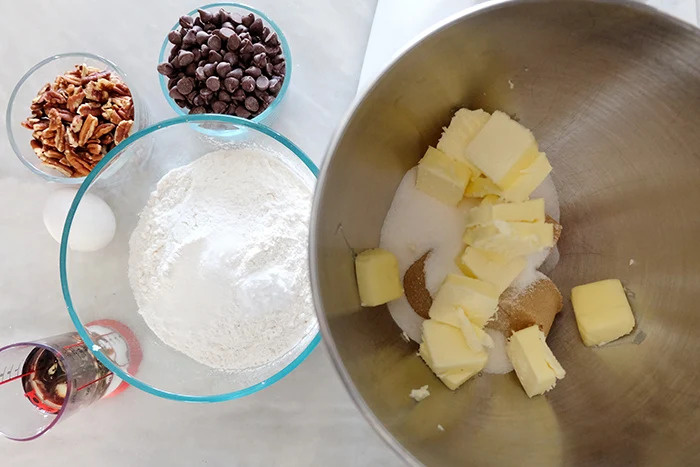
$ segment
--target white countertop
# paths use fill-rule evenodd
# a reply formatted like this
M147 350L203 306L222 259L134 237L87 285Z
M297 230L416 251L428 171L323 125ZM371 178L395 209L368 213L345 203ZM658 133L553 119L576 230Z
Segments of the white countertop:
M299 368L278 383L257 394L229 403L203 405L183 404L160 399L132 389L113 399L102 401L64 421L47 434L32 443L18 443L0 439L0 465L9 466L185 466L398 466L403 464L365 422L343 388L322 344ZM40 60L57 52L88 51L113 59L134 81L137 92L146 99L153 122L174 116L160 93L155 67L163 36L180 15L198 4L189 0L149 1L126 0L116 3L91 0L36 0L30 3L16 1L5 5L6 31L0 50L4 62L0 70L0 128L4 131L4 110L13 85L27 69ZM293 140L319 165L334 128L355 95L377 0L246 0L275 18L290 39L295 73L282 112L274 127ZM42 202L51 188L26 170L15 158L4 134L0 142L0 200L0 257L4 266L0 275L0 345L70 331L72 327L59 291L57 246L45 231L41 219ZM378 15L388 33L397 20L418 30L447 15L476 3L472 0L379 0ZM384 34L372 33L373 53L363 74L363 80L377 72L402 42L413 35L404 28L388 47ZM651 4L693 23L697 21L695 0L649 0ZM430 2L430 14L416 14L422 2ZM413 17L405 12L413 6Z

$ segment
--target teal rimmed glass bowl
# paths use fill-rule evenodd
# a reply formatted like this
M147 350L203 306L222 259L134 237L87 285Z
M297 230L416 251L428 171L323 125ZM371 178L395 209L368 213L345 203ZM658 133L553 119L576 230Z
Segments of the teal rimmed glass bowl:
M95 344L85 327L86 323L107 319L118 321L132 331L142 350L143 359L137 371L123 370L110 356L95 349L97 358L117 376L134 386L151 394L174 400L193 402L215 402L235 399L259 391L282 378L302 362L320 341L317 323L313 325L302 339L282 357L264 366L237 372L217 370L201 364L163 343L149 328L139 313L128 279L129 238L138 221L138 216L160 179L172 169L183 166L213 151L252 146L278 155L297 177L313 189L318 170L311 160L291 141L273 130L251 121L230 116L205 114L183 116L164 121L133 134L107 155L86 178L76 194L65 223L60 250L60 276L63 295L72 321L89 348ZM107 247L97 252L75 252L66 247L75 214L87 192L98 195L110 205L118 222L116 236ZM215 124L226 132L245 129L245 138L233 141L229 138L203 135L198 129L199 124ZM122 162L120 170L105 178L104 174L110 164Z
M240 13L244 15L252 13L261 19L264 25L277 34L281 48L286 60L286 73L279 93L266 110L250 120L254 122L269 126L276 120L279 113L280 106L287 92L292 75L293 66L291 52L287 39L279 26L264 13L254 8L240 3L223 2L204 5L185 14L197 18L199 9L214 13L222 8L231 13ZM170 96L166 77L158 73L161 90L170 107L179 115L186 115L189 111L180 107ZM166 33L159 55L158 64L167 61L173 45L169 41ZM200 129L204 134L215 134L216 129L210 129L201 124ZM173 27L168 32L181 29L177 16Z

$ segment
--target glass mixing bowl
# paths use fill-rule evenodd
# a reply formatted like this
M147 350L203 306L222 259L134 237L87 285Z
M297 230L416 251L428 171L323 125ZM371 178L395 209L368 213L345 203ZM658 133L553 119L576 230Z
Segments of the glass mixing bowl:
M129 238L137 223L139 214L162 177L172 169L183 166L213 151L243 147L257 147L276 154L305 183L313 190L318 170L311 160L290 140L270 129L251 121L229 116L208 114L183 116L164 121L134 134L109 153L86 178L76 195L66 219L60 251L60 275L63 294L71 318L87 347L93 349L98 359L119 377L136 387L154 395L181 401L200 402L213 402L229 400L251 394L281 379L303 361L321 340L316 323L296 346L277 360L264 366L239 372L220 371L201 364L163 343L151 330L140 315L128 278ZM113 210L117 221L116 236L106 248L90 253L71 251L67 244L75 213L86 193L93 193L105 200ZM106 319L117 321L131 329L142 350L143 359L137 373L122 370L115 358L99 351L85 325L91 322ZM199 124L215 124L223 129L222 135L244 127L245 138L229 138L203 135L198 129ZM110 176L104 177L106 167L123 158L122 168Z
M282 51L286 59L286 73L279 93L266 110L255 117L251 121L269 126L276 120L279 113L280 106L286 94L292 75L292 58L290 48L286 38L279 26L261 11L246 5L238 3L223 2L204 5L185 14L197 18L199 9L213 13L217 12L222 8L231 13L238 13L245 15L252 13L263 21L264 25L277 34ZM166 77L158 73L162 93L166 100L174 111L179 115L186 115L189 111L182 108L170 97ZM167 61L173 45L169 42L166 34L158 59L158 64ZM181 29L177 17L171 31ZM206 129L199 127L206 134L210 134Z

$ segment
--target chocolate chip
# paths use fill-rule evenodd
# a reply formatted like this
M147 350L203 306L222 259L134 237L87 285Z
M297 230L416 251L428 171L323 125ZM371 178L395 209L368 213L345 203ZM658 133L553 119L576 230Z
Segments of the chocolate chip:
M261 19L259 18L255 18L251 25L249 27L251 34L258 35L262 34L263 30L263 23Z
M202 22L205 23L211 23L213 20L213 14L207 11L202 9L198 9L199 16Z
M199 95L197 91L195 89L186 96L187 101L190 103L192 103L195 97Z
M207 59L209 63L216 63L220 62L223 58L219 52L212 50L210 50L209 55Z
M197 17L195 19L194 17L194 22L193 29L195 29L195 32L201 31L204 23L201 20L201 18Z
M268 76L272 76L274 72L274 69L272 64L268 62L265 68L265 72Z
M182 108L186 108L187 106L187 101L185 100L177 100L175 101L178 106Z
M239 52L242 54L247 54L252 53L253 47L252 42L248 39L243 39L239 48Z
M190 64L194 61L194 54L190 51L185 50L181 50L179 54L178 55L178 63L180 67L184 67Z
M224 102L228 103L232 100L230 95L229 94L229 93L224 90L220 90L218 93L218 100Z
M158 65L157 70L161 75L168 76L173 76L175 72L175 69L171 63L165 62Z
M224 22L229 20L230 18L229 13L222 8L220 8L217 15L213 20L214 23L218 25L222 24Z
M241 54L239 57L239 61L243 63L250 63L252 60L252 54L250 53L246 53L248 54Z
M246 92L252 92L255 88L255 79L250 76L246 76L242 78L241 83L241 88Z
M273 66L274 71L278 74L284 76L286 73L286 65L285 61Z
M191 63L186 67L185 72L185 74L186 76L195 77L195 73L197 66L195 63Z
M195 70L195 76L197 80L201 81L205 81L207 77L204 71L204 67L202 65Z
M238 57L235 53L231 52L227 52L223 57L223 61L224 60L233 66L238 64Z
M256 55L253 57L253 62L257 67L261 68L265 68L268 62L267 61L267 56L265 53L261 53Z
M261 38L266 38L270 33L270 29L266 26L264 26L262 31Z
M235 32L238 34L244 33L248 31L247 27L241 24L240 23L237 27L236 25Z
M190 77L183 77L178 81L177 85L177 89L182 95L187 95L193 91L194 87L194 80Z
M182 37L178 31L173 30L169 32L168 37L169 42L175 45L180 45L182 42Z
M273 57L277 55L281 54L281 49L279 46L275 46L273 47L266 47L266 52L269 57Z
M232 12L229 16L230 19L233 23L238 25L242 23L242 16L240 13L236 12Z
M271 93L276 95L280 90L282 85L282 81L279 78L275 77L270 80L268 89Z
M200 96L206 100L207 102L213 97L214 93L214 92L209 89L205 87L205 88L200 91Z
M232 71L232 67L230 63L229 63L225 61L219 63L216 67L216 71L219 76L223 78L231 71Z
M178 88L174 87L169 91L169 96L175 100L183 100L186 98L176 89Z
M239 80L243 77L244 73L242 68L235 68L235 69L231 71L228 75L228 76L233 77Z
M219 78L215 76L210 76L206 81L206 87L212 91L218 91L220 88L221 83L220 82Z
M266 44L271 46L275 46L279 45L279 42L277 34L275 32L271 32L264 40Z
M193 61L198 63L201 58L202 53L200 49L194 48L196 49L192 50L193 57ZM203 47L205 47L204 45Z
M264 91L268 89L270 82L268 78L264 76L261 76L256 79L256 86L258 90Z
M253 43L253 48L252 52L254 55L267 52L266 51L266 49L264 45L260 43L255 43L254 45Z
M184 28L190 28L192 27L194 23L194 19L190 16L184 15L179 18L179 24Z
M228 104L224 102L219 101L215 101L212 105L212 111L217 114L224 113L228 107Z
M208 58L210 52L210 48L206 44L202 44L200 50L201 56L206 59L207 58Z
M179 79L175 77L169 79L167 85L168 89L170 89L176 86Z
M191 109L189 113L192 114L202 114L206 113L206 109L204 107L198 106L200 107L195 107Z
M242 102L245 101L246 97L247 97L243 89L239 88L233 92L232 97L234 101Z
M259 104L258 100L254 97L251 96L246 98L245 103L245 108L252 112L256 112L259 108Z
M271 62L274 64L278 64L285 61L285 58L283 54L281 54L274 56L271 60Z
M223 28L219 30L218 35L222 40L226 41L235 34L235 31L231 28L225 27L221 27Z
M203 97L199 94L195 96L192 101L192 104L196 106L203 106L205 103L205 101Z
M242 21L241 21L244 26L248 28L252 25L255 20L256 19L254 14L253 13L249 13L248 15L243 16Z
M202 44L207 43L208 40L210 36L210 34L204 31L201 31L196 33L196 42L201 45Z
M238 106L235 111L235 115L242 118L249 118L251 115L249 111L243 106Z
M245 70L245 74L254 78L258 78L261 74L261 70L255 66L251 66Z
M221 24L221 29L227 28L228 29L233 30L235 29L235 25L229 20L225 21Z
M238 88L240 84L239 80L233 77L226 77L224 81L224 87L228 92L232 92L234 91Z
M182 44L185 45L191 45L196 43L196 34L193 30L189 30L185 35L182 40Z
M237 106L235 103L231 103L228 107L226 111L226 114L231 115L235 115L235 111L237 107Z
M235 33L231 36L230 36L227 42L227 46L228 50L233 51L237 51L241 44L241 42L240 37L236 34Z
M211 63L208 63L203 67L206 78L214 75L216 71L216 65Z
M221 49L222 43L222 42L221 38L215 35L211 35L208 39L207 42L207 46L212 49L217 51Z

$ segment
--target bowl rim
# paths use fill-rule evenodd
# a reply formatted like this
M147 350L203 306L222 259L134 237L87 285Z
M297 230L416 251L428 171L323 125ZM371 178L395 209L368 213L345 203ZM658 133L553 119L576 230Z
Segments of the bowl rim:
M281 89L269 107L257 116L249 120L258 123L262 123L273 114L280 104L285 96L292 76L292 59L291 50L285 35L280 27L263 12L245 4L234 2L218 2L201 6L187 13L187 15L192 16L197 15L199 9L206 10L206 9L231 7L246 10L258 16L266 23L277 33L287 66ZM170 96L165 76L156 72L159 80L161 91L166 100L172 109L179 115L190 115L176 103ZM171 45L166 34L165 38L161 47L158 59L158 64L165 62L166 50ZM177 20L174 25L168 32L177 30L181 27Z
M36 72L49 63L66 58L87 58L104 63L107 66L113 69L117 74L127 85L131 92L132 98L135 102L134 111L134 122L140 121L140 117L143 111L142 104L133 87L129 83L128 76L120 67L110 60L100 55L87 52L67 52L65 53L55 54L40 61L29 69L20 79L14 87L9 99L6 111L6 130L9 141L14 153L21 163L34 173L48 181L65 185L77 185L82 183L86 177L69 177L53 175L40 170L23 156L20 149L12 128L12 114L19 91L28 79Z
M293 142L276 131L258 123L249 120L227 115L211 114L197 114L175 117L150 126L131 135L106 155L88 175L78 189L65 221L60 244L59 266L62 294L71 320L80 336L96 358L118 377L135 387L155 396L178 401L207 403L233 400L255 393L277 382L292 371L309 356L321 340L320 330L317 329L315 335L300 354L283 368L267 379L246 388L231 392L204 396L180 394L156 388L125 372L100 352L95 352L91 349L94 343L77 313L73 304L68 284L66 261L68 249L68 239L71 226L77 208L88 189L105 166L121 152L140 139L162 129L181 124L215 121L238 125L260 132L282 144L301 160L316 179L320 171L310 158Z

